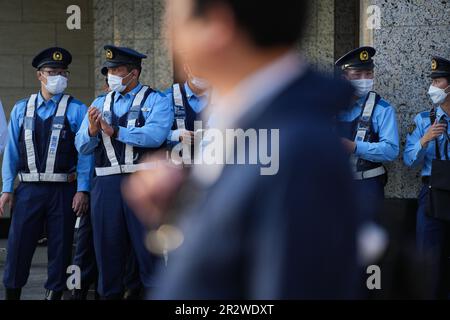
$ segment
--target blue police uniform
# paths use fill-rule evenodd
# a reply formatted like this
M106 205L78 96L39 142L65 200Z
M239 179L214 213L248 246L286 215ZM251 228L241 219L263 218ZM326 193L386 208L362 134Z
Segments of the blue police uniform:
M347 110L338 115L337 128L340 136L356 142L356 147L353 157L353 164L357 189L360 193L358 197L363 215L362 220L376 220L384 198L384 189L387 175L382 163L393 161L399 156L399 138L398 127L394 108L386 101L373 92L369 92L366 96L360 98ZM375 49L368 47L363 47L352 51L337 61L336 65L344 70L350 69L361 70L371 70L375 67L372 58L376 53ZM364 114L370 101L372 96L373 108L368 114ZM359 132L363 133L364 137L357 139Z
M76 138L76 148L83 154L94 154L95 166L91 197L92 220L95 251L99 275L98 291L101 296L108 299L120 298L123 290L123 279L125 272L129 241L136 256L141 280L145 289L154 287L154 271L161 259L150 254L144 244L145 228L137 219L122 197L121 184L128 174L142 169L139 163L143 156L164 147L173 119L170 100L162 94L140 84L125 95L114 91L105 96L97 98L92 105L102 111L104 119L118 131L115 137L108 137L103 133L91 138L88 131L89 121L86 116ZM141 60L146 57L131 49L111 46L105 46L106 54L106 67L111 68L126 64L141 65Z
M89 192L93 160L92 156L78 154L75 145L75 135L81 125L88 108L84 104L68 95L58 94L46 101L40 92L27 99L19 101L13 108L9 125L9 138L4 157L2 170L3 180L3 192L10 193L14 192L15 204L12 211L12 220L8 240L8 251L3 282L6 289L19 291L15 298L20 298L20 289L26 284L34 252L40 235L45 225L48 236L48 277L45 287L55 294L56 299L66 287L66 271L71 259L73 232L76 216L72 209L72 201L76 192ZM33 66L38 69L44 66L67 68L71 61L70 53L61 48L50 48L37 55L33 61ZM14 191L14 180L18 175L21 182L18 188Z
M422 146L421 140L430 128L431 124L431 111L425 111L416 116L414 122L414 130L408 134L403 159L405 164L409 167L421 167L422 185L418 198L418 204L416 228L416 237L417 247L420 253L430 258L430 275L432 279L431 287L436 298L448 298L450 293L449 286L446 281L449 275L448 270L448 258L450 254L450 223L445 221L434 218L427 215L429 208L429 179L431 175L432 167L432 161L437 158L436 151L436 140L429 142L427 146ZM433 58L433 71L430 78L446 77L450 77L450 62L438 64L436 60L441 58ZM437 121L447 122L450 131L450 116L439 105L435 110L435 116ZM445 146L445 142L448 136L442 134L437 140L440 155L444 157L446 151Z
M81 271L81 288L73 290L71 298L73 300L86 300L90 286L98 282L98 271L96 261L93 238L93 231L91 219L91 214L90 210L80 218L78 226L75 233L75 252L74 252L72 264L78 266ZM139 270L133 250L130 247L129 252L129 256L127 260L126 274L124 278L124 285L127 290L125 297L127 299L133 299L139 296L142 285L140 281ZM107 68L102 70L102 75L107 76ZM107 95L105 94L98 96L103 98Z

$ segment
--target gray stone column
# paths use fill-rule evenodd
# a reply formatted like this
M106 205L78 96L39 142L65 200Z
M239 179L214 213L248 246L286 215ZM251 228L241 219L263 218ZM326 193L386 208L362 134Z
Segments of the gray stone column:
M429 74L431 69L431 58L433 54L450 58L450 2L438 0L374 0L369 2L379 6L381 10L381 29L373 31L374 45L378 51L376 59L376 89L397 109L401 138L401 153L403 153L408 127L413 124L413 120L417 113L431 109L431 104L427 95L427 91L430 84ZM418 169L408 169L400 159L389 167L390 180L387 190L387 197L394 198L416 198L418 191L420 175Z
M332 74L334 70L334 62L341 56L347 52L358 46L358 38L359 32L358 28L359 8L358 0L319 0L311 2L309 17L306 32L299 46L302 53L308 58L309 62L315 66L320 70L327 73Z
M170 86L173 80L173 72L172 53L166 47L166 43L167 39L162 27L162 22L164 14L164 0L94 0L94 36L95 60L96 92L99 93L104 83L104 79L99 72L105 59L103 47L106 44L112 44L120 46L128 46L148 55L148 59L145 59L143 63L143 72L141 78L141 82L161 90Z

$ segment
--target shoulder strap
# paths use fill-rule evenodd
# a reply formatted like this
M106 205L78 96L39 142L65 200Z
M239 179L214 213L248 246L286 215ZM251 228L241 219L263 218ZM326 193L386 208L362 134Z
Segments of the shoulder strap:
M46 168L46 173L54 173L54 169L55 165L57 151L59 144L62 129L64 128L64 124L67 110L71 96L69 95L64 95L61 99L57 107L56 115L54 116L52 126L52 131L49 144L47 157Z
M24 136L27 158L27 163L30 173L38 173L36 162L35 149L33 138L35 127L35 116L36 106L37 94L32 94L28 101L25 114L24 125Z
M145 102L147 97L153 91L147 86L143 86L134 99L131 109L129 110L127 128L134 128L141 112L142 107ZM125 164L130 165L134 164L134 149L132 145L126 144L125 151Z
M111 138L102 131L101 136L102 134L102 139L107 155L108 158L110 162L113 167L119 165L114 148L112 144ZM108 94L105 99L103 109L103 116L106 122L111 125L112 123L112 116L111 109L113 101L114 93L114 91L113 91L109 93Z
M356 136L355 137L355 142L359 142L366 141L366 138L370 135L372 127L372 117L376 106L382 98L375 92L371 91L368 95L364 104L363 111L358 123Z
M437 118L436 111L437 110L433 107L430 111L430 125L432 126L435 122ZM442 159L439 147L439 143L438 139L435 139L435 151L436 157L438 160L442 160ZM448 143L446 143L445 146L446 151L447 151ZM447 160L448 158L448 153L447 155Z
M179 85L178 83L173 85L174 110L176 123L177 125L177 129L179 129L184 130L186 127L185 123L186 115L186 111L184 103L183 94L183 93L180 83Z

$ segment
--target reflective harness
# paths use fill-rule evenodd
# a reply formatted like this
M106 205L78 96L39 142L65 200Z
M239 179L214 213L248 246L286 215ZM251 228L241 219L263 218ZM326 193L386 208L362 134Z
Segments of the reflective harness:
M357 142L362 142L367 141L371 132L372 120L373 113L376 106L379 100L379 97L376 92L371 91L367 99L364 107L362 115L359 120L357 128L357 132L354 141ZM381 165L378 167L370 170L364 171L357 171L357 165L359 158L355 156L351 156L351 160L353 171L353 176L355 180L363 180L377 177L385 174L386 172L385 168Z
M186 108L184 104L184 101L180 85L179 83L173 85L174 108L175 118L178 130L186 130L185 119L186 121ZM183 144L182 151L182 155L183 163L191 163L192 159L191 158L191 146L187 145L188 144Z
M36 105L37 94L33 94L28 101L26 111L24 122L24 136L27 159L27 163L30 173L19 172L18 177L21 182L73 182L76 178L76 174L55 173L55 164L61 133L63 129L69 100L71 97L68 95L64 95L60 101L57 108L56 114L53 119L51 136L47 154L46 167L45 173L38 172L36 161L35 147L33 139L35 129Z
M148 163L134 164L134 150L133 146L127 144L125 147L125 164L120 164L116 156L116 152L113 145L111 137L110 137L102 131L102 139L106 154L112 166L106 167L96 167L95 170L97 176L107 176L121 174L133 173L137 171L150 169L154 166ZM128 113L127 124L127 128L133 128L135 127L141 111L147 91L151 89L145 85L136 95L131 108ZM110 125L112 124L112 115L111 106L114 95L114 92L111 92L106 96L103 108L103 116L106 122Z

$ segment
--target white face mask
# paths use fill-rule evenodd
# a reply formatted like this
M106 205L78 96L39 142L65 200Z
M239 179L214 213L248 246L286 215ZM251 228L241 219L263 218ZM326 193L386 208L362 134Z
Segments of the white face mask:
M450 93L446 93L446 91L450 86L445 89L441 89L432 85L431 84L428 94L434 104L439 105L443 103L446 99L449 94Z
M47 84L44 84L49 93L56 95L63 93L66 89L67 88L68 80L67 78L60 75L56 76L46 76Z
M118 93L122 93L132 81L132 77L130 80L127 84L122 84L123 80L131 74L131 71L128 75L122 78L122 77L110 74L108 74L108 84L110 89Z
M198 89L202 91L209 89L210 85L208 81L204 79L196 77L193 77L191 80L192 85L193 85Z
M372 79L362 79L358 80L352 80L350 81L356 90L355 94L359 97L365 97L369 92L373 90L374 82L374 80Z

